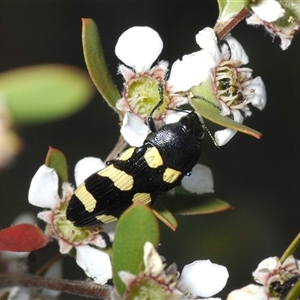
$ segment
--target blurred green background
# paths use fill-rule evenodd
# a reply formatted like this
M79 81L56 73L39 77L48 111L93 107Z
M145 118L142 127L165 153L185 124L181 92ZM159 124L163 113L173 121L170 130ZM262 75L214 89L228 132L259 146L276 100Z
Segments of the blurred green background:
M300 107L299 86L300 52L300 36L297 36L288 50L281 51L278 38L274 40L263 29L247 26L244 21L231 33L240 41L250 58L248 66L254 70L254 76L262 76L267 88L268 104L263 112L253 109L253 116L245 120L245 124L263 132L261 141L239 133L227 145L218 149L208 136L203 142L202 162L213 170L216 194L234 206L234 210L213 215L189 217L178 217L179 227L175 233L162 224L160 253L167 259L168 263L177 262L180 270L186 264L198 259L206 259L227 266L230 276L227 286L220 295L224 299L228 292L252 282L251 273L262 259L271 256L280 256L299 231L300 195L299 171L300 167L299 151L300 147L299 115ZM61 63L85 69L81 43L81 18L93 18L98 25L109 68L120 90L122 86L121 76L115 74L119 62L114 53L116 41L122 32L134 25L147 25L158 31L164 42L164 48L159 58L172 62L183 55L199 50L194 37L197 32L207 26L213 27L218 14L216 1L44 1L34 2L0 1L0 71L46 63ZM67 157L72 183L74 165L81 157L90 156L106 157L118 138L117 117L97 92L92 101L81 111L66 119L41 125L16 128L24 143L23 150L10 167L0 173L0 228L9 226L14 217L24 211L38 212L38 209L28 204L27 195L31 178L44 160L49 146L62 150ZM66 278L85 278L83 274L71 259L65 259ZM206 122L213 132L217 127ZM73 268L76 272L67 272Z

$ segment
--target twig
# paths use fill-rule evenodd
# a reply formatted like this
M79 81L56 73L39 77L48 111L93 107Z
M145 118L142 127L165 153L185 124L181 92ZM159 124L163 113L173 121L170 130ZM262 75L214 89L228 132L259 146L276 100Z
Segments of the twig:
M218 40L220 40L222 39L240 22L249 15L250 12L249 11L247 8L243 8L232 20L225 25L219 28L218 24L216 24L215 29Z
M21 273L11 273L9 274L0 274L0 288L16 286L30 287L35 288L44 288L56 290L66 293L93 298L105 300L120 300L120 297L113 286L105 285L98 285L90 281L82 281L74 280L58 279L46 278L34 275Z

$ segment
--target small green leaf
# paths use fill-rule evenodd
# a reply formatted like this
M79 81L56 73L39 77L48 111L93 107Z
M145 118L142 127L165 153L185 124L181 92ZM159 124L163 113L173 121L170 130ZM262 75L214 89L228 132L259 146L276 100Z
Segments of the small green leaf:
M200 195L194 196L186 196L181 195L165 196L161 200L166 207L173 213L184 215L195 215L215 213L221 212L227 210L232 209L232 206L228 203L215 197L213 194L206 194L199 196Z
M61 151L51 147L50 146L45 160L45 165L49 167L54 169L58 175L59 179L59 187L61 187L62 183L68 181L68 169L66 157L64 155Z
M158 219L159 219L172 230L174 231L176 230L178 225L177 221L171 212L163 205L161 201L157 201L154 205L151 206L153 212Z
M207 100L208 98L199 97L195 96L196 97L190 98L190 103L197 112L203 117L215 123L220 125L252 136L258 139L263 135L259 132L251 128L239 123L234 121L234 120L229 117L220 115L221 109L212 101Z
M7 100L7 103L13 119L17 123L30 123L52 121L68 116L74 113L84 106L91 98L94 89L86 73L74 67L59 65L38 65L40 66L27 67L3 73L0 76L0 90L4 95Z
M113 255L112 259L113 271L113 280L117 290L120 295L123 295L126 289L125 285L121 280L118 274L121 271L126 271L136 275L143 270L143 250L144 246L147 241L151 242L157 248L159 237L159 229L157 220L149 207L139 204L134 204L123 213L117 224L115 237L113 245Z
M102 47L99 33L97 27L96 23L91 19L86 19L82 18L82 33L83 51L86 64L88 71L93 82L98 90L109 105L118 113L121 113L116 110L116 104L117 100L121 98L118 90L112 79L111 75L108 69Z

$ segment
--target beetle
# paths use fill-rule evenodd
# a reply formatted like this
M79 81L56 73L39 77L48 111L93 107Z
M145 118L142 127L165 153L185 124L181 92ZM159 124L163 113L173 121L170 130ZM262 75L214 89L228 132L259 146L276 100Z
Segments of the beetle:
M192 111L183 116L178 122L164 125L156 131L151 133L141 147L131 147L124 152L116 159L111 162L103 169L89 176L75 191L69 202L66 213L67 219L73 222L75 226L81 227L99 225L116 221L125 210L133 203L137 201L146 204L153 204L156 198L161 194L167 192L180 184L183 177L191 175L191 171L198 161L201 153L201 144L204 137L204 128L196 112ZM151 116L148 119L148 126L152 130L154 122Z

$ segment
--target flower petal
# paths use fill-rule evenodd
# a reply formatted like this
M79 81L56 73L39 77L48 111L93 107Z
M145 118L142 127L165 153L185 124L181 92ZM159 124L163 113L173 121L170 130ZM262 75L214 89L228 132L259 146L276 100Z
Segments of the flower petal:
M225 145L236 133L237 131L232 129L226 128L227 129L217 131L215 132L214 137L218 145L221 146ZM231 113L232 113L234 117L234 121L241 123L242 123L244 119L239 110L232 110Z
M186 116L189 111L172 111L170 110L165 117L163 121L164 121L165 124L175 123L179 121L182 117Z
M164 267L160 256L157 252L152 243L148 242L146 242L144 246L144 252L143 259L145 267L145 271L143 271L147 274L151 274L152 276L156 276L162 271Z
M257 5L251 5L251 8L256 15L263 20L267 22L273 22L277 20L283 16L285 12L285 11L280 4L280 3L274 0L261 0L263 1L259 1Z
M181 60L177 60L173 63L168 81L168 84L172 93L182 91L186 91L195 86L199 85L208 77L210 70L216 66L216 63L208 53L208 52L201 50L188 55L184 55Z
M36 206L44 208L49 208L53 209L59 203L60 199L58 193L58 183L59 181L58 176L54 169L50 168L43 164L38 170L32 179L30 186L28 195L29 203Z
M265 288L262 286L257 285L253 284L250 284L240 289L232 291L229 295L228 294L227 300L265 300L269 299L265 291Z
M221 54L218 47L217 42L217 38L213 29L208 27L206 27L196 35L196 41L199 46L210 54L212 58L216 63L216 65L220 63L221 59Z
M252 100L251 99L251 104L255 107L261 110L264 109L265 106L267 101L266 92L265 86L261 78L262 77L256 77L256 78L252 80L251 84L245 86L244 91L246 93L252 93L250 92L254 90L254 96Z
M142 119L141 119L137 116L131 113L126 113L124 117L122 126L120 131L124 138L128 143L130 146L134 146L137 147L142 145L148 135L151 131L149 130L148 126L145 125Z
M146 26L144 27L137 26L130 28L122 34L119 38L115 48L115 52L118 58L128 66L134 68L136 72L148 71L153 63L157 58L161 52L163 47L163 43L159 35L156 31L151 28Z
M29 212L25 212L27 213L22 213L20 214L13 220L12 225L22 224L27 223L25 224L30 224L35 225L37 222L35 215Z
M214 192L213 183L213 176L211 170L206 166L199 164L195 164L197 165L193 168L191 176L183 178L182 183L183 188L193 193L199 194L208 193L212 193Z
M87 245L81 245L76 247L77 252L76 257L76 261L79 266L83 269L87 276L93 279L95 283L100 284L105 284L108 280L112 278L112 268L110 258L108 254L104 252L91 247Z
M184 267L181 276L179 280L179 288L182 292L186 293L190 293L193 297L209 297L217 293L223 289L226 284L229 275L226 267L216 264L211 263L210 260L198 260Z
M129 287L134 281L137 277L137 276L130 273L126 271L119 271L118 275L119 275L120 278L126 286L127 287Z
M261 262L259 264L257 268L252 274L256 282L262 284L262 285L266 285L271 273L275 270L280 268L280 261L278 257L270 257L266 259L265 259Z
M59 238L58 241L59 246L59 250L61 254L66 254L70 252L72 250L73 246L73 245L64 240L65 239Z
M94 173L104 168L106 166L100 158L90 157L86 157L78 161L75 167L74 174L75 178L76 186L78 186L88 177Z
M229 45L231 55L230 60L235 60L243 62L241 63L243 64L247 64L249 61L249 59L245 51L240 43L234 38L230 35L228 35L225 39Z

